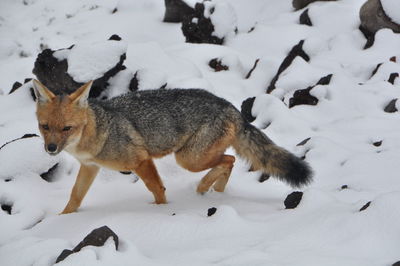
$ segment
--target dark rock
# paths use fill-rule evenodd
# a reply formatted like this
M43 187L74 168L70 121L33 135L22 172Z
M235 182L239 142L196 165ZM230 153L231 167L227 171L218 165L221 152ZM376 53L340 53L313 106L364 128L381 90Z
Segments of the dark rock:
M383 28L387 28L391 29L396 33L400 33L400 25L392 21L385 13L382 6L380 0L367 0L361 8L359 13L361 24L359 29L363 32L367 39L367 43L364 48L366 49L372 46L374 41L374 36L377 31Z
M215 214L217 210L217 208L213 207L212 207L208 209L207 216L209 217Z
M116 14L114 13L118 12L118 10L119 9L115 8L112 10L112 14Z
M397 263L396 261L393 265L392 263L392 266L400 266L400 261L399 261Z
M58 163L56 163L56 164L49 169L49 170L44 173L40 174L41 178L48 182L50 182L54 181L54 175L58 166Z
M10 178L6 178L8 179L4 179L4 182L10 182L14 179Z
M347 189L348 189L348 185L343 185L341 188L342 190Z
M334 75L330 74L326 76L321 78L317 83L316 85L329 85L332 77Z
M373 46L375 39L375 34L372 33L368 30L360 25L359 28L359 29L363 34L367 41L364 46L364 47L362 48L367 49Z
M393 85L394 85L395 80L398 76L399 78L399 73L391 73L389 78L388 81L390 83Z
M394 99L390 101L388 105L384 108L384 111L388 113L393 113L398 111L396 107L396 105L397 99Z
M167 87L167 83L166 83L162 85L159 89L165 89Z
M383 140L372 143L375 147L380 147L382 145L382 141Z
M396 56L394 56L390 58L390 61L396 63L397 61L397 60Z
M111 237L113 238L115 245L117 251L118 249L119 243L119 239L117 235L107 226L102 226L102 227L95 229L80 242L73 250L74 252L78 252L84 247L89 245L94 246L103 246L106 241Z
M304 192L296 191L288 195L284 201L285 208L288 209L293 209L297 207L301 200Z
M163 21L166 22L174 22L179 23L177 22L182 22L184 17L190 15L194 13L194 9L187 4L187 3L182 0L165 0L165 12Z
M229 70L229 67L225 65L223 65L220 59L216 58L212 59L211 59L209 63L209 66L215 70L217 72L221 71L225 71Z
M12 211L12 205L6 203L2 203L1 205L1 209L10 215L11 215Z
M308 13L309 9L304 10L300 16L299 20L300 24L305 25L312 26L312 22L310 18Z
M19 82L17 81L13 84L12 88L9 93L10 94L17 90L18 88L22 86L23 85Z
M1 146L0 145L0 150L7 145L18 140L24 139L27 138L35 137L39 137L38 135L34 134L26 134L22 136L23 137L17 138L7 142Z
M383 28L387 28L392 29L395 33L400 33L400 25L392 21L390 17L388 17L384 11L380 0L367 0L361 8L359 13L361 22L361 26L365 29L374 34L379 30Z
M307 138L302 141L295 146L303 146L312 138L310 137L308 138Z
M258 180L261 184L262 183L270 178L270 175L269 175L265 173L264 173L262 174L261 174Z
M373 71L371 75L370 79L374 76L382 65L384 63L381 63L377 64L377 65Z
M254 26L250 28L247 33L250 33L255 30L255 26Z
M256 60L253 66L246 76L245 78L248 79L250 78L252 73L255 69L256 68L258 63L260 59L256 59Z
M139 84L138 78L137 76L138 72L136 71L133 78L131 80L129 86L129 90L132 91L136 91L140 88L138 86Z
M52 55L55 51L48 49L44 49L38 56L35 62L33 72L40 81L55 94L70 94L85 83L75 82L72 77L67 73L68 65L67 59L62 60L60 61ZM118 63L104 74L103 76L94 80L89 97L97 97L108 87L108 80L122 70L126 68L123 63L126 58L126 54L122 54ZM118 38L116 34L111 38ZM71 49L74 47L72 46L65 49Z
M251 123L252 122L256 119L255 118L252 114L252 108L256 97L250 97L242 102L241 107L241 113L245 120Z
M305 7L311 3L318 1L337 1L335 0L293 0L292 3L293 7L297 10L301 9Z
M40 137L36 134L32 133L27 133L29 134L24 134L20 139L30 138L35 137Z
M110 36L108 40L121 41L122 39L119 35L115 34L111 35L113 36Z
M24 84L25 84L31 81L33 79L31 78L25 78L24 80Z
M370 200L369 202L368 202L361 208L360 208L359 212L360 210L360 212L365 210L370 206L371 202Z
M74 253L72 250L64 249L61 254L57 257L56 262L57 263L64 260L66 258L70 255Z
M224 40L222 37L222 39L212 35L214 31L214 26L211 21L211 19L204 16L204 8L205 10L204 4L200 3L196 3L195 8L193 13L183 17L181 29L186 39L186 42L193 43L200 43L223 44Z
M330 74L324 77L323 77L313 86L308 87L308 88L295 91L292 98L289 99L289 108L291 108L297 105L315 105L318 103L318 99L310 94L311 89L318 85L327 85L329 84L332 77L332 74Z
M310 92L313 87L308 87L310 88L298 90L294 93L292 98L289 99L289 108L291 108L297 105L317 105L318 101L318 100L316 97L311 95Z
M79 252L83 247L88 246L103 246L107 240L111 237L113 238L115 244L116 250L118 250L119 242L118 236L108 227L104 226L99 228L95 229L84 238L72 251L67 249L63 250L56 260L56 263L60 262L73 253Z
M289 53L285 58L279 67L279 68L276 74L272 80L271 80L270 84L267 89L267 93L271 93L276 87L276 83L278 80L281 73L290 66L294 59L298 56L302 57L307 63L310 59L308 55L305 52L302 47L304 43L304 40L301 40L298 44L293 47Z
M65 93L69 94L84 84L82 83L75 82L71 76L69 76L67 72L68 66L67 60L58 61L58 59L53 56L54 51L50 49L46 49L39 53L35 62L33 72L39 80L42 83L54 93L59 94Z

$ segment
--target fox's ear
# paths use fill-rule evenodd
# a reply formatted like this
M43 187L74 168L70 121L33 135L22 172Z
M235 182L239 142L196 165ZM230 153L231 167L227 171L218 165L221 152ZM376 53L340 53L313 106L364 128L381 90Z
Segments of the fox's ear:
M83 107L87 106L88 102L87 101L89 94L93 81L90 81L88 82L76 90L76 91L69 95L70 100L74 103L78 104L78 105Z
M38 102L48 102L55 98L56 96L47 88L40 82L38 80L34 79L33 82L33 86L34 92Z

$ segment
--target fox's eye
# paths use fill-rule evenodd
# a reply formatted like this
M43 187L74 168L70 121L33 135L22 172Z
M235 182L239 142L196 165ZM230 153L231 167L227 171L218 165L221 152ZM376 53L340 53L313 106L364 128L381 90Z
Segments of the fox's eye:
M44 124L40 126L45 130L49 130L49 126L47 124Z
M63 128L63 131L68 131L73 127L69 126L67 126Z

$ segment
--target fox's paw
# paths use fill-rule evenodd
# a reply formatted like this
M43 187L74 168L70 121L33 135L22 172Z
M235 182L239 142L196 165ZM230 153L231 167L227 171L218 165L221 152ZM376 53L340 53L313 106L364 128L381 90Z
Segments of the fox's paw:
M76 212L76 209L72 209L74 210L67 208L65 208L62 212L57 215L61 215L68 214Z

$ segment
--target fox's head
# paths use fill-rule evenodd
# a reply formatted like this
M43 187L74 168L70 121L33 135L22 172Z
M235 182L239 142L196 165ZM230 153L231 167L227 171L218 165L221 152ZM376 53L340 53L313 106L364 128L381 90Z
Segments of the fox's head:
M92 83L92 81L87 83L69 95L55 95L39 81L33 79L33 87L37 100L37 113L36 111L40 131L45 141L45 150L50 154L54 156L70 145L77 144L81 138L82 132L87 122L88 101L87 100Z

